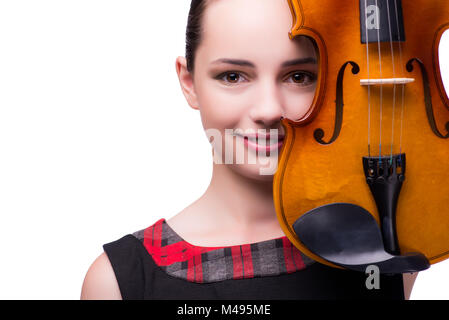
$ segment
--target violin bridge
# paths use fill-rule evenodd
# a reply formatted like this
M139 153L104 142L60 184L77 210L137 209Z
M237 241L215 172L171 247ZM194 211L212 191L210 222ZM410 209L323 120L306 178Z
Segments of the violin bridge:
M360 85L364 86L371 85L375 85L394 84L405 84L410 83L415 81L415 79L413 78L384 78L382 79L361 79L360 81Z

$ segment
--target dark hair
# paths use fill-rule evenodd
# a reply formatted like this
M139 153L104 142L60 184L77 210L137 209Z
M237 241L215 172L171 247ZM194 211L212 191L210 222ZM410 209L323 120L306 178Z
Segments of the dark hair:
M187 70L193 75L195 54L201 40L202 20L203 15L205 10L207 0L192 0L189 13L188 18L186 33L186 54Z

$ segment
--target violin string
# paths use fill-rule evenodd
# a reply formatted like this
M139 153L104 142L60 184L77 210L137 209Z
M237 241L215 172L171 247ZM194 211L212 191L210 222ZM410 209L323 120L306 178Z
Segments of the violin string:
M365 0L365 21L366 41L366 45L367 65L367 75L368 83L369 83L370 77L370 73L369 54L369 44L368 23L368 19L367 14L368 16L367 7L367 0ZM370 144L371 134L370 136L371 131L370 127L371 117L370 118L371 112L371 85L368 85L368 157L370 157Z
M381 82L380 87L380 118L379 125L380 123L379 140L379 164L381 165L382 161L381 157L382 153L382 110L383 87ZM381 57L380 36L379 32L380 28L380 18L377 11L376 16L376 17L378 25L377 32L378 53L379 63L379 76L381 80L382 78L382 64ZM375 4L377 8L379 8L377 0L375 0Z
M402 78L405 75L403 61L402 53L401 36L399 28L399 18L397 6L397 0L395 0L395 13L397 18L396 21L398 37L399 55L400 62L402 74ZM405 102L404 104L405 96L405 84L402 84L402 100L401 105L402 103L401 110L401 118L400 122L401 124L400 131L399 154L403 153L402 152L402 143L403 123L404 108Z
M393 43L391 25L390 11L389 0L386 0L387 6L388 23L389 27L390 47L391 51L392 65L393 78L395 79L396 78L395 67L395 60ZM390 161L390 166L392 163L393 154L394 134L394 127L395 113L396 91L396 83L393 83L393 96L392 117L392 131L391 140Z

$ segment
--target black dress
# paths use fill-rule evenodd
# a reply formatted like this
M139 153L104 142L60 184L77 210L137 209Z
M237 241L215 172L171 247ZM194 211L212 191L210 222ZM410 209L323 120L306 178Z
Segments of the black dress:
M105 251L113 267L123 299L164 299L191 300L199 299L266 300L295 299L404 299L403 282L402 275L380 275L380 289L368 289L366 285L367 274L332 268L316 262L310 259L292 245L288 238L284 237L250 244L222 247L201 247L192 245L184 240L172 230L165 220L161 219L152 226L103 245Z

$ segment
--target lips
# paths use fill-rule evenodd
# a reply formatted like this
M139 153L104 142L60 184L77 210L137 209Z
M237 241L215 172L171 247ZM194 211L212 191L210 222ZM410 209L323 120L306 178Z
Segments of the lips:
M269 140L271 136L269 135L271 134L239 134L242 136L252 140L257 139L263 140L264 139ZM284 139L284 135L282 135L278 134L277 136L278 140L282 140ZM274 134L273 137L275 136Z
M283 137L277 137L279 138L275 140L270 139L270 137L251 137L243 136L244 139L253 143L257 144L261 146L268 146L276 143L281 142L284 140Z
M244 134L240 135L237 135L243 138L245 146L255 151L262 152L268 152L277 150L283 145L284 135L278 135L277 140L272 141L274 137L269 134Z

